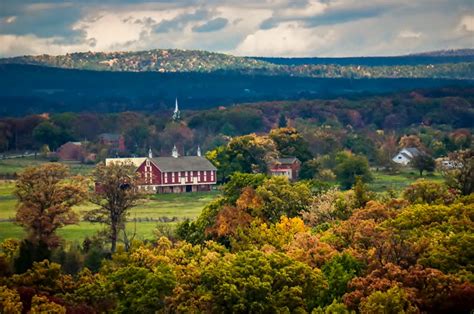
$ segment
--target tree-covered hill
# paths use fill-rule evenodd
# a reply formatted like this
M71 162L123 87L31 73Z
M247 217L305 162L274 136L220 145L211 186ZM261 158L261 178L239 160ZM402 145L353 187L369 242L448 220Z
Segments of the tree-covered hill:
M436 88L449 86L470 87L474 86L474 80L437 79L427 78L320 78L283 75L253 75L230 72L219 72L203 73L195 72L173 73L75 70L27 65L5 64L0 66L0 116L21 116L27 114L50 112L86 111L105 112L117 112L130 110L139 111L155 111L173 107L175 98L178 97L180 109L200 109L231 105L237 103L259 101L348 97L389 93L416 89Z
M144 72L158 72L162 73L179 72L198 72L202 73L221 72L236 72L240 74L288 76L323 78L348 78L352 79L365 78L434 78L457 79L474 79L474 63L472 58L423 57L414 59L409 56L397 58L408 61L386 62L380 62L379 58L367 58L351 59L350 63L336 59L325 59L319 63L317 59L309 58L294 62L276 59L261 59L235 56L224 54L197 50L157 49L148 51L128 52L94 52L74 53L56 56L46 55L28 56L0 59L0 64L26 64L69 69L107 71Z
M133 52L90 52L72 53L64 55L54 56L50 55L24 56L11 58L1 59L0 63L28 64L72 69L105 71L154 72L209 72L221 70L240 70L270 68L274 66L266 62L249 58L237 57L229 55L204 51L195 50L163 49Z

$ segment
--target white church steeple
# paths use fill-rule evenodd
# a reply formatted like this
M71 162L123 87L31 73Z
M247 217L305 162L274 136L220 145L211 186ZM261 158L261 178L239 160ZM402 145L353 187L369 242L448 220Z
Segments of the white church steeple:
M179 157L177 147L176 149L176 145L174 145L172 152L172 157L177 158Z
M199 145L198 144L197 152L197 156L201 157L202 156L201 151L201 149Z
M153 155L152 150L150 147L148 153L148 158L151 158L149 159L153 158Z
M180 120L180 113L178 105L178 101L176 97L175 102L175 110L174 108L172 119L175 121Z

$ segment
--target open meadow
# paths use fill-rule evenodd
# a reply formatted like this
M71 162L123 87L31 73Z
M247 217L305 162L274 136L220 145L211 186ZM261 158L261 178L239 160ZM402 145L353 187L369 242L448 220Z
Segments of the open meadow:
M403 168L395 174L391 174L383 171L372 171L373 181L368 184L370 189L375 192L379 192L392 191L398 193L402 191L410 184L420 178L416 170L409 168ZM424 173L423 178L433 181L442 182L444 179L442 175L438 172L431 173L425 174Z
M39 157L24 157L8 159L0 159L0 176L12 175L16 174L20 172L27 167L32 166L37 166L49 162L49 160L38 156ZM86 175L90 174L94 168L94 165L71 161L66 161L61 163L68 165L72 174L79 174Z
M153 236L153 230L160 224L165 224L174 225L178 222L187 218L192 219L196 218L200 213L204 206L221 194L218 192L210 192L204 193L200 193L170 194L152 195L143 200L141 204L130 211L129 220L135 220L128 224L129 229L133 231L136 225L137 238L144 239L151 239ZM24 236L24 232L22 228L13 223L16 211L16 200L13 194L14 184L12 181L4 181L0 183L0 242L7 238L20 238ZM102 229L102 225L82 221L77 225L73 225L60 229L58 234L68 241L81 241L88 236L92 236L98 231ZM93 204L87 203L73 208L82 217L83 213L94 208Z

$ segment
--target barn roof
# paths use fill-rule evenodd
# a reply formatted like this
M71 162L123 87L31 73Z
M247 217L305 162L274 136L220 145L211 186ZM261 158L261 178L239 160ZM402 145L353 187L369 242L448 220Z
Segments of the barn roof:
M281 164L291 164L299 160L297 159L299 158L293 157L282 157L277 159L277 162Z
M210 170L216 171L217 169L211 162L204 157L198 156L181 156L177 158L171 157L160 157L152 158L153 161L160 170L165 172L172 171L212 171Z

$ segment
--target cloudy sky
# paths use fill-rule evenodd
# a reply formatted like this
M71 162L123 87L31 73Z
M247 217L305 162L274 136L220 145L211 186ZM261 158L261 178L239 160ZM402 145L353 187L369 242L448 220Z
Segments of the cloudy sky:
M142 50L158 48L200 49L249 56L344 56L393 55L452 48L474 48L474 0L233 0L162 0L156 1L134 0L108 0L48 1L0 0L0 57L30 54L60 54L79 51L105 51Z

